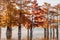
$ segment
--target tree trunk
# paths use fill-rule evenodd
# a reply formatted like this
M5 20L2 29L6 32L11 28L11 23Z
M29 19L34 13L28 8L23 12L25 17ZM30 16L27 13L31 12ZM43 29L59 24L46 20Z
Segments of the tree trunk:
M18 28L18 40L21 40L21 23Z
M0 28L0 40L1 40L1 26Z
M46 38L46 28L44 28L44 38Z
M11 40L12 34L12 28L9 26L7 26L7 29L6 34L7 40Z
M53 40L55 36L54 28L53 29Z
M29 30L28 28L27 36L27 40L29 40Z
M56 28L56 32L57 40L58 40L58 28Z
M33 31L32 30L32 26L31 24L30 33L30 40L32 40L32 35L33 37L32 33Z
M52 28L50 28L50 40L52 37Z
M49 39L49 28L47 28L47 39Z

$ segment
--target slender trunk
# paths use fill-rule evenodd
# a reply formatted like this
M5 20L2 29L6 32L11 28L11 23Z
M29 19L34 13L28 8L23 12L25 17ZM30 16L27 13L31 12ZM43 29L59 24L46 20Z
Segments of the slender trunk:
M47 28L47 40L49 39L49 28Z
M18 28L18 40L21 40L21 23Z
M50 28L50 40L52 37L52 28Z
M53 39L55 36L54 27L53 30Z
M7 26L7 29L6 34L7 40L11 40L12 34L12 28L9 26Z
M27 40L29 40L29 30L28 28L27 36Z
M47 40L47 27L46 29L46 40Z
M1 26L0 28L0 40L1 40Z
M30 40L32 40L32 35L33 37L32 32L32 26L31 24L30 33Z
M44 28L44 38L46 38L46 28Z
M56 28L56 34L58 40L58 28Z

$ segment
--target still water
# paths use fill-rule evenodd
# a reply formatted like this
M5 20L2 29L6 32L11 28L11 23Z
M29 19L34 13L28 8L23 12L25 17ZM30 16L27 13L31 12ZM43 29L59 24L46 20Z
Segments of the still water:
M52 35L50 38L46 37L44 37L44 29L42 28L33 28L33 40L59 40L60 38L60 28L59 31L59 35L58 33L59 37L57 38L55 33L55 37L53 39ZM6 35L6 28L1 28L1 40L19 40L18 37L18 29L19 28L15 27L13 28L12 29L12 37L11 38L7 38ZM23 27L21 31L21 40L28 40L27 37L27 29L26 29Z

